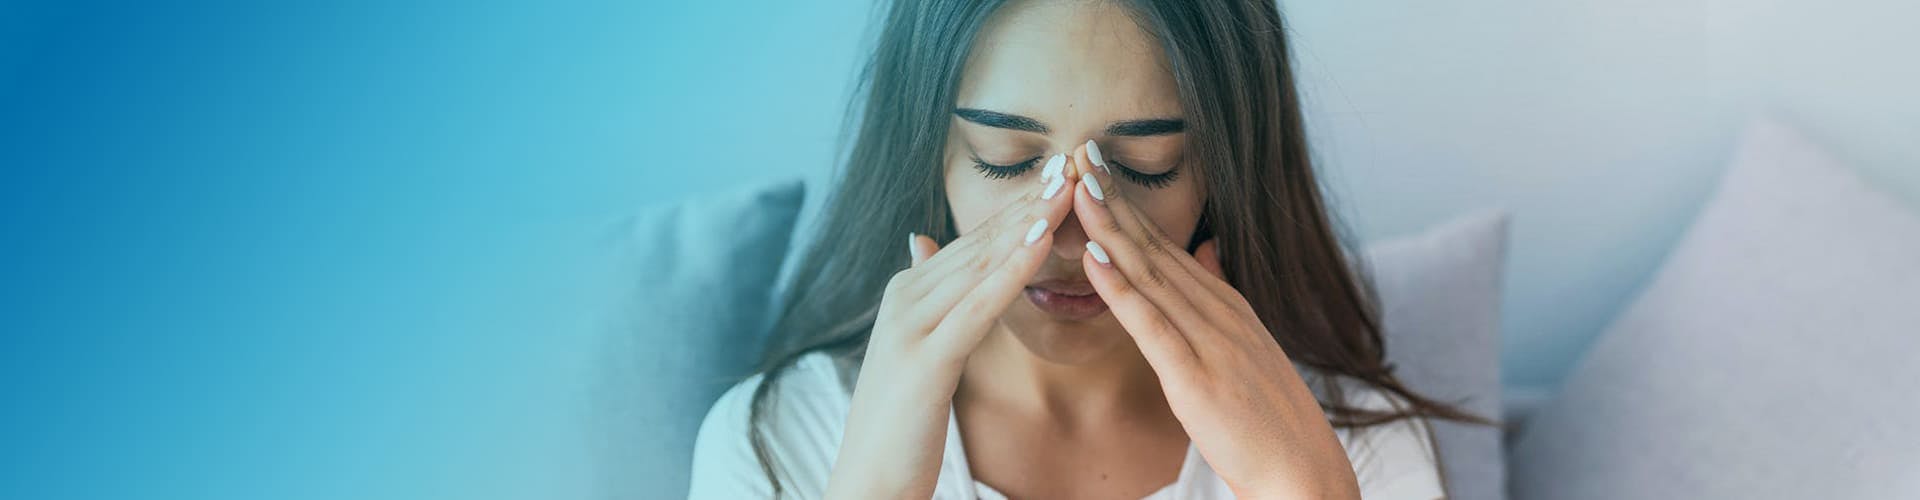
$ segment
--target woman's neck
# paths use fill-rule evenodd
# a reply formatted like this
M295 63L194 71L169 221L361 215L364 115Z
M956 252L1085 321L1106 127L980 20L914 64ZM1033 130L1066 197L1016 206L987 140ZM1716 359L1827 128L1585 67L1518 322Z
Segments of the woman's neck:
M1156 375L1129 338L1095 359L1069 364L1050 361L1034 354L1004 327L997 326L982 341L965 366L955 400L956 404L983 404L1029 418L1037 418L1065 429L1081 428L1093 423L1140 419L1172 419Z

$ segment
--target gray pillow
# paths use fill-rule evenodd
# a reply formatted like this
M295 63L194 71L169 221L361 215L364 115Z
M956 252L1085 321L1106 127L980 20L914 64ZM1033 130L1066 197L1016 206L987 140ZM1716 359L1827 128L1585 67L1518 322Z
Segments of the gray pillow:
M732 193L698 197L674 205L651 208L618 223L607 249L614 254L612 275L623 281L608 337L602 347L593 428L598 430L598 487L605 498L685 498L692 450L702 415L723 391L750 373L762 347L764 322L770 314L772 291L804 193L798 179L748 187Z
M1365 253L1380 302L1388 360L1397 367L1397 375L1414 391L1440 401L1459 404L1463 410L1494 420L1501 410L1499 311L1509 219L1503 212L1487 212L1464 216L1416 235L1370 245ZM1436 421L1432 427L1449 496L1458 499L1501 499L1504 495L1504 465L1499 427Z
M1764 121L1752 128L1713 198L1647 288L1602 335L1561 391L1521 432L1513 450L1513 492L1516 498L1593 499L1635 498L1846 499L1920 498L1920 362L1920 218L1885 194L1874 191L1828 155L1785 126Z

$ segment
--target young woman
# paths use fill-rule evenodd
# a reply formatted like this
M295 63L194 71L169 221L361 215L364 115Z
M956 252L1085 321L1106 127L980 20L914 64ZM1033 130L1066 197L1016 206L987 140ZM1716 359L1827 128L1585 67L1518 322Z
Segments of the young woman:
M1407 391L1384 363L1380 329L1364 280L1350 266L1312 175L1280 14L1271 0L899 0L890 8L863 90L867 93L846 170L777 323L761 373L731 389L710 411L697 440L691 496L698 498L1436 498L1444 496L1426 418L1476 419Z

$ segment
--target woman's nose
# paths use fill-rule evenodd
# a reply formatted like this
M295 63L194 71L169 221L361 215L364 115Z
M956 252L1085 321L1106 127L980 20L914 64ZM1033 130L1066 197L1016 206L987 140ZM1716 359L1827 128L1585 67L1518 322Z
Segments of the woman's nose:
M1077 264L1085 250L1086 244L1089 239L1075 213L1069 212L1055 232L1052 249L1053 254L1057 257Z
M1058 257L1075 263L1079 261L1089 239L1075 213L1070 211L1054 234L1053 253ZM1064 177L1076 181L1080 181L1087 167L1080 159L1081 149L1084 145L1074 149L1073 153L1068 155L1068 160L1063 172ZM1077 193L1062 193L1066 195L1074 195Z

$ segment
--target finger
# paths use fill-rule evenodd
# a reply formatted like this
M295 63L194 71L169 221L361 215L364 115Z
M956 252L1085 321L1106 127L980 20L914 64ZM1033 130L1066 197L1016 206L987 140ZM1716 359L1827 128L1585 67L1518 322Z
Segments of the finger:
M1055 155L1046 162L1041 181L1013 203L991 215L963 233L960 239L975 237L1009 240L1023 236L1028 224L1035 219L1047 219L1052 222L1051 226L1057 228L1058 224L1072 208L1072 196L1068 196L1078 187L1078 181L1064 175L1067 159L1065 155Z
M1084 189L1077 194L1076 205L1084 203L1090 206L1076 209L1083 214L1099 210L1094 205L1105 204L1105 198L1112 195L1116 200L1109 209L1113 211L1116 225L1143 245L1155 244L1180 250L1164 252L1175 263L1186 269L1193 278L1192 283L1199 285L1216 298L1229 304L1243 300L1239 292L1224 280L1224 274L1206 270L1184 252L1184 246L1175 244L1144 212L1136 209L1131 200L1124 197L1119 182L1102 182L1112 180L1110 168L1106 167L1096 141L1090 140L1075 151L1080 165L1095 164L1092 168L1081 169ZM1188 287L1182 287L1183 291L1194 292Z
M1253 311L1250 303L1241 292L1227 282L1219 256L1217 240L1209 239L1197 246L1192 258L1187 260L1197 273L1203 272L1208 276L1196 276L1210 289L1231 309L1245 321L1251 324L1262 324L1258 314Z
M1191 257L1176 258L1190 270L1199 281L1223 300L1229 303L1244 302L1244 296L1227 281L1219 256L1217 240L1209 239L1197 246Z
M1093 188L1103 179L1112 179L1103 170L1094 168L1084 171L1082 177L1084 189L1076 193L1075 211L1090 240L1099 242L1107 248L1123 274L1185 329L1212 330L1206 323L1239 317L1236 304L1244 302L1238 292L1200 267L1182 247L1176 245L1124 196L1118 188L1099 191ZM1079 159L1090 161L1091 152L1098 145L1088 144L1077 151Z
M1195 256L1186 252L1183 245L1176 244L1154 223L1142 213L1136 213L1137 227L1148 233L1145 243L1157 266L1182 268L1185 273L1168 273L1175 275L1172 280L1180 291L1187 296L1206 317L1217 322L1237 315L1244 321L1259 325L1259 319L1243 295L1223 279L1224 273L1207 269ZM1195 249L1197 253L1203 246L1213 253L1214 265L1218 266L1217 255L1217 243L1210 238Z
M1110 196L1119 196L1121 187L1112 181L1111 173L1100 153L1096 141L1089 140L1074 151L1072 163L1079 167L1075 171L1077 179L1086 187L1075 194L1077 198L1083 198L1090 203L1100 203ZM1082 200L1077 199L1076 204Z
M1223 269L1218 259L1216 240L1210 239L1201 243L1192 255L1188 255L1183 252L1169 252L1172 259L1187 269L1193 278L1217 298L1230 305L1244 301L1244 297L1226 280ZM1159 241L1167 241L1163 233L1150 221L1142 221L1142 225L1158 234ZM1202 258L1203 251L1207 256Z
M1036 219L1030 223L1021 240L993 238L969 247L970 256L957 256L955 262L964 260L965 264L951 267L948 271L931 272L921 278L931 283L924 294L918 296L907 308L914 324L923 332L933 329L961 298L982 285L983 281L1005 266L1006 261L1016 253L1041 244L1051 233L1052 224L1046 219ZM1034 236L1031 243L1024 238L1029 234Z
M934 347L942 352L954 354L971 352L983 336L1020 294L1035 275L1049 253L1053 239L1051 231L1041 230L1037 238L1023 241L1017 246L1009 250L1009 255L1001 266L983 279L954 304L929 335L928 341L937 343Z
M1196 299L1216 299L1213 293L1191 277L1191 272L1172 258L1169 253L1185 254L1183 250L1169 250L1139 218L1133 215L1128 200L1114 192L1107 193L1103 201L1089 187L1108 176L1091 168L1083 176L1085 188L1076 193L1075 211L1089 239L1098 242L1109 254L1115 266L1136 288L1177 319L1183 310L1194 308L1187 303L1189 295Z
M1090 240L1087 252L1082 255L1083 268L1093 286L1127 333L1133 338L1144 356L1156 371L1161 373L1184 366L1196 360L1196 356L1186 337L1150 298L1144 295L1128 281L1124 274L1113 267L1110 257L1098 243Z
M1173 274L1186 272L1177 268L1159 269L1140 246L1116 229L1107 227L1100 229L1088 228L1089 243L1084 261L1094 262L1092 266L1084 265L1096 290L1131 333L1136 328L1145 329L1141 332L1157 336L1170 334L1179 336L1189 352L1193 351L1191 336L1196 332L1213 329L1211 323L1190 300L1172 285ZM1145 338L1144 340L1161 343L1169 342L1159 338ZM1169 346L1142 346L1143 350ZM1102 222L1094 221L1093 227L1101 226ZM1088 222L1086 216L1082 215L1083 224ZM1142 311L1153 310L1152 315Z
M1048 220L1044 231L1050 234L1058 228L1072 208L1070 192L1078 185L1075 181L1061 178L1044 183L984 220L932 256L924 266L914 266L914 274L932 279L915 279L905 292L914 295L927 293L935 283L954 273L965 272L970 269L977 273L997 267L1003 254L983 249L1004 248L1007 243L1023 241L1037 220ZM1044 197L1049 188L1055 191L1052 198Z
M909 312L916 318L937 318L953 306L955 298L978 286L981 280L992 271L1001 267L1003 260L1010 254L1004 249L1028 246L1050 247L1051 243L1042 244L1039 240L1050 237L1058 228L1071 209L1071 196L1066 195L1075 184L1072 180L1052 179L1055 192L1052 198L1044 198L1045 192L1032 193L992 216L985 222L933 256L927 263L912 270L914 283L907 285L901 294L914 300Z
M1107 165L1103 154L1096 141L1090 139L1078 148L1076 152L1081 159L1086 160L1080 165L1090 165L1094 168L1088 170L1097 170L1110 176L1111 172Z

